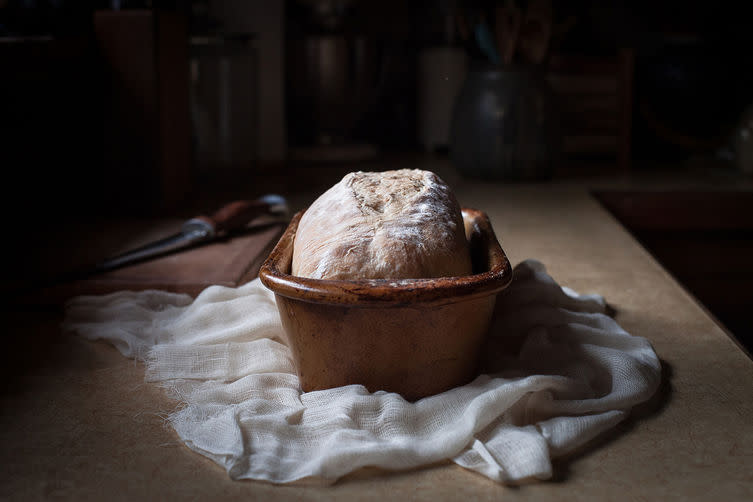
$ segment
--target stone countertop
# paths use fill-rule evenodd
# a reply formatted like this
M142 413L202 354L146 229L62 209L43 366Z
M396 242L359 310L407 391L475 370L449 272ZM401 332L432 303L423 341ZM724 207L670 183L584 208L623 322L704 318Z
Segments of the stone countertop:
M414 500L466 499L471 500L752 500L753 496L753 363L683 287L676 282L589 193L592 188L635 188L635 183L616 181L502 185L461 180L442 165L429 163L417 167L434 168L453 186L462 204L487 211L503 246L514 265L529 257L542 261L557 281L578 291L603 294L616 311L616 320L630 333L649 339L663 363L663 384L654 399L634 410L630 419L569 457L555 461L555 480L508 488L449 463L408 472L360 471L331 486L277 486L264 483L231 481L221 467L183 446L164 418L176 405L158 387L144 382L144 368L104 343L92 343L59 331L60 314L30 311L14 312L9 316L6 337L16 341L4 367L9 388L2 395L0 437L5 467L0 475L0 498L22 500L57 498L73 499ZM303 206L308 199L302 195L294 203Z

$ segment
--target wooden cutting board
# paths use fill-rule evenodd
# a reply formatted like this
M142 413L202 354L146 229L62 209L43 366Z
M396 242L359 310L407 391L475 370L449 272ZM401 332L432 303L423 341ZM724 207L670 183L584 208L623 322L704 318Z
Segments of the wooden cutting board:
M119 269L76 280L58 281L18 296L20 303L31 305L57 305L74 296L85 294L104 294L116 291L158 289L195 296L208 286L215 285L237 287L255 278L262 263L283 232L286 223L277 221L257 221L235 235L207 244L149 260ZM175 233L182 221L171 220L148 223L123 222L107 225L107 229L87 228L68 235L66 244L62 244L43 258L38 258L35 267L53 277L62 270L82 267L84 263L94 263Z

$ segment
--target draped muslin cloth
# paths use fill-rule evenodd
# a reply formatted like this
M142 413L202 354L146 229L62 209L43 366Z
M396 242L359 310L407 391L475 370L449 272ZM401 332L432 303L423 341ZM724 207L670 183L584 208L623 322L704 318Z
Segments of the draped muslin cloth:
M67 306L64 327L89 339L103 339L113 344L123 355L146 361L146 381L161 383L180 404L168 419L188 447L224 466L231 478L285 483L304 479L330 483L359 468L410 469L448 459L499 482L514 483L532 478L545 479L552 475L551 458L567 454L624 419L633 406L650 398L660 382L660 363L648 340L628 334L607 314L603 297L578 294L557 284L538 261L528 260L515 267L513 284L499 297L488 345L484 350L483 373L469 384L411 403L395 393L370 392L358 384L302 394L272 294L256 279L238 288L210 286L196 298L160 291L127 292L73 298Z

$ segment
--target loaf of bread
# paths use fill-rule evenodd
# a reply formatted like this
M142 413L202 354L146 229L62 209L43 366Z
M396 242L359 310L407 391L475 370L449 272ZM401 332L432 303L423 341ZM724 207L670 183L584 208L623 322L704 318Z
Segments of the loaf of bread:
M460 276L471 274L471 260L460 207L450 188L435 174L428 171L404 169L384 172L357 172L349 174L318 198L306 211L300 221L295 237L291 271L293 275L321 279L402 279Z

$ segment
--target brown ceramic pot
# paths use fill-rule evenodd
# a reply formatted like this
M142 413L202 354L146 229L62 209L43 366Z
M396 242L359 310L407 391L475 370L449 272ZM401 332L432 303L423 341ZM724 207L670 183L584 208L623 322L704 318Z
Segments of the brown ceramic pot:
M468 382L476 376L479 352L488 331L497 293L509 285L512 279L512 268L494 233L487 216L481 211L464 208L463 213L467 238L470 242L474 273L470 276L403 280L325 280L291 276L290 272L295 234L302 212L295 215L285 232L261 268L259 275L262 282L275 293L277 305L297 369L303 391L312 391L352 384L361 384L371 391L383 390L400 393L405 399L414 400L438 393Z

